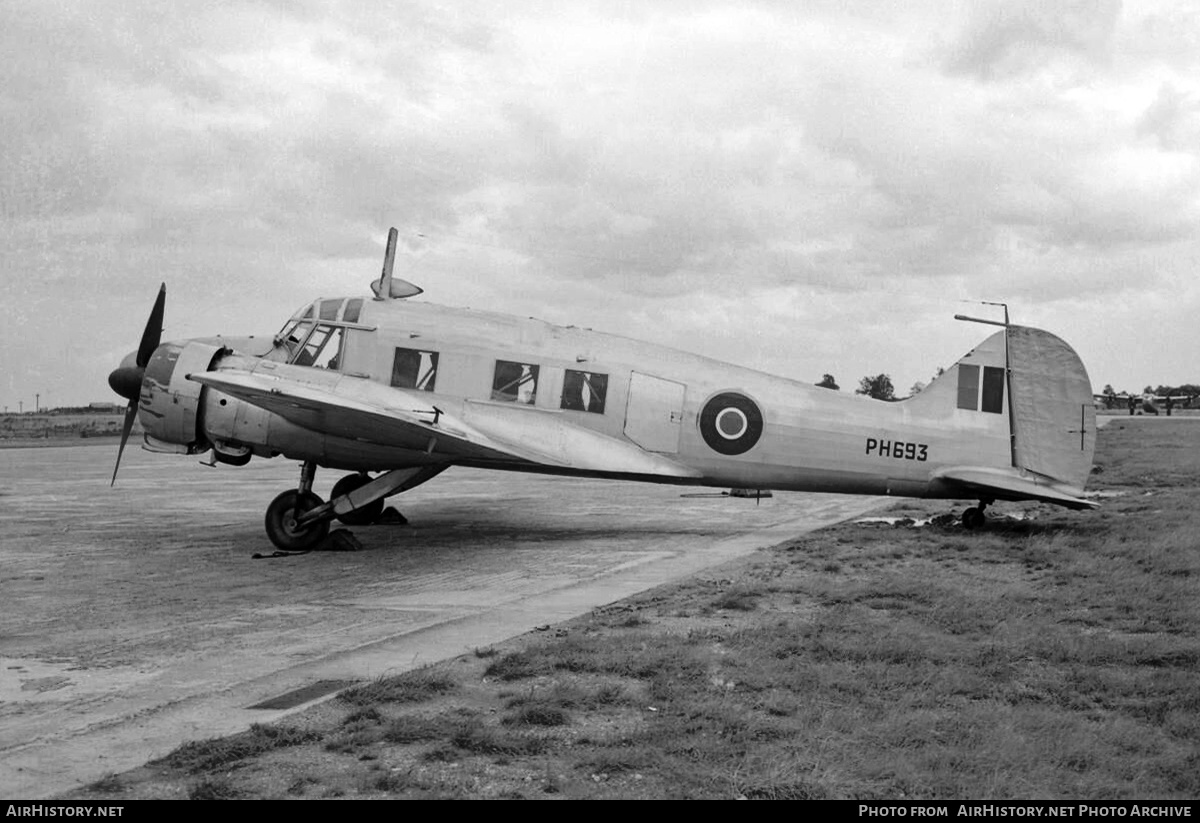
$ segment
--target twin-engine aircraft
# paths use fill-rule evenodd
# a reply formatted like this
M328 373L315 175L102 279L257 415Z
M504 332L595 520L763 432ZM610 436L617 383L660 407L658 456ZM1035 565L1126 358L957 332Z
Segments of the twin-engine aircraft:
M211 453L210 461L242 466L252 458L286 457L301 462L298 486L280 493L267 508L265 522L270 542L283 551L309 550L325 537L333 520L362 525L377 520L387 498L426 482L453 466L702 486L979 500L961 516L967 528L983 524L985 507L997 500L1036 500L1078 509L1096 505L1082 497L1096 443L1090 380L1076 352L1051 333L1006 323L915 396L895 403L848 395L633 339L529 319L413 301L422 289L392 276L396 232L393 228L375 297L322 298L298 310L274 338L206 338L160 343L166 285L159 292L140 344L108 378L115 392L128 399L117 468L135 417L142 422L146 450L186 454ZM326 503L311 491L317 466L345 471Z

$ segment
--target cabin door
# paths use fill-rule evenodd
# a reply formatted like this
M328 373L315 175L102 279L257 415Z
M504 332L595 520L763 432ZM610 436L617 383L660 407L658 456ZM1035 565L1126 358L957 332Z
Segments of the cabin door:
M682 422L685 390L684 384L632 371L630 382L624 430L625 435L636 444L649 451L664 453L677 453Z

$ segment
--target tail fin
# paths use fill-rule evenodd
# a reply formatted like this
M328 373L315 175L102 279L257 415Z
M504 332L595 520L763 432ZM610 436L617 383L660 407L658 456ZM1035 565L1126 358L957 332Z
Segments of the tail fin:
M1055 335L1034 328L1008 325L968 353L917 395L904 402L915 413L950 420L956 430L972 436L972 454L962 465L948 466L939 474L945 479L980 489L990 485L999 497L1007 499L1043 499L1068 505L1092 505L1079 499L1090 473L1095 447L1095 419L1090 381L1081 360L1071 347Z

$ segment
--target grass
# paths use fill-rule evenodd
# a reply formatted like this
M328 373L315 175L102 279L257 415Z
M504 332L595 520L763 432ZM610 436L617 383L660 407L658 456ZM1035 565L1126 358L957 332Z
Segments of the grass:
M285 725L254 724L247 732L227 737L185 744L157 762L167 769L194 774L204 774L278 749L310 743L320 739L320 734L309 730L296 729Z
M356 706L371 706L381 703L411 703L423 701L433 696L453 691L458 685L453 679L433 669L421 668L396 676L378 679L369 684L353 687L340 693L338 699L343 702Z
M1028 516L967 533L952 522L918 528L845 523L571 621L551 638L539 633L421 670L357 687L303 716L303 726L255 727L241 736L187 746L138 772L111 776L77 793L81 797L177 797L181 780L193 796L234 797L922 799L1193 799L1200 795L1200 558L1200 514L1191 505L1200 489L1200 421L1158 426L1115 422L1101 431L1095 488L1112 493L1098 512L1070 513L1035 504L995 508ZM919 519L946 511L945 504L914 501L896 505L891 514Z

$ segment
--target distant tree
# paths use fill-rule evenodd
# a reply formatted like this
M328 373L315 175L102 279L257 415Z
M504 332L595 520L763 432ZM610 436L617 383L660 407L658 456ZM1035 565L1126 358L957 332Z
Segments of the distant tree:
M1147 385L1143 390L1143 394L1152 394L1154 393L1154 389L1149 385Z
M834 377L830 374L826 373L822 377L821 381L816 384L817 386L834 390L839 390L839 386L836 382Z
M926 384L921 381L917 381L910 387L909 394L910 396L914 396L918 394L926 388Z
M894 389L890 376L882 373L875 376L869 376L861 378L859 388L855 390L855 394L863 394L876 399L888 401L895 400Z

